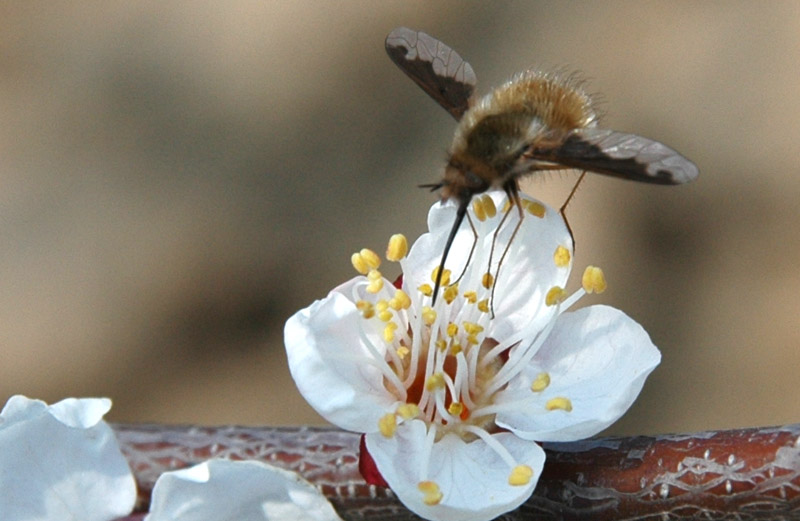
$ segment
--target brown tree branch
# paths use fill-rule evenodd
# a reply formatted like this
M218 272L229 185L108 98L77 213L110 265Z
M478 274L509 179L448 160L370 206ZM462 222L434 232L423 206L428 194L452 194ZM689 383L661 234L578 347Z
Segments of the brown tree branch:
M781 520L800 519L800 424L777 427L670 435L605 438L569 443L546 443L547 463L533 496L518 509L499 518L506 521L537 520L587 520L760 519ZM213 457L258 460L295 471L320 488L345 520L396 521L419 519L402 506L389 490L366 484L358 472L359 435L331 428L305 428L194 427L154 425L114 425L115 430L140 486L140 509L146 510L153 484L161 472L185 467Z

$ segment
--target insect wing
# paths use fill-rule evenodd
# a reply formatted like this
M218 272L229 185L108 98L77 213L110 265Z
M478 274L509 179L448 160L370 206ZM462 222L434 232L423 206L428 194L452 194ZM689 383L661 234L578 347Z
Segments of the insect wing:
M394 63L458 121L469 107L469 102L477 82L475 74L469 63L465 61L452 49L440 41L423 32L401 27L395 29L387 36L385 44L387 53Z
M661 143L640 136L602 129L590 128L572 131L565 140L556 146L532 148L524 154L525 159L545 161L569 167L641 182L670 185L687 183L698 177L699 173L697 166L672 149Z

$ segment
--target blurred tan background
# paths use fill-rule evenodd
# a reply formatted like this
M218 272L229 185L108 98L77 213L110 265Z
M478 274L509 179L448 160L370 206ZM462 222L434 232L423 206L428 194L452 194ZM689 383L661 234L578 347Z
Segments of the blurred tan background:
M455 122L388 61L383 49L384 36L398 24L425 30L453 46L476 68L481 93L530 65L580 70L601 98L605 126L662 140L699 164L702 177L694 184L670 189L593 176L584 184L568 213L578 244L576 266L602 265L611 284L608 293L582 301L618 306L643 324L663 352L663 361L629 415L612 429L617 433L647 433L798 422L800 350L799 144L800 140L800 4L748 2L460 3L462 2L88 2L3 2L0 19L0 400L18 392L52 401L68 396L106 395L115 399L111 420L257 424L323 423L298 396L285 365L281 328L289 315L353 275L348 255L365 245L381 252L390 233L421 234L433 196L415 185L438 180ZM528 183L526 191L559 206L576 176L556 175Z

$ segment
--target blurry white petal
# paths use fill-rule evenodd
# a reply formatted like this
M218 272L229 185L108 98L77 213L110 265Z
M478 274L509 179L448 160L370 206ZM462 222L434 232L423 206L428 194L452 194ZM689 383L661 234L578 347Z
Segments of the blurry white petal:
M105 521L129 514L135 504L136 490L134 479L111 429L101 418L110 409L111 401L104 398L68 399L50 406L41 401L18 395L11 398L0 414L0 518L5 521Z
M152 492L151 509L145 521L341 521L332 506L320 492L297 474L256 461L234 461L217 459L207 461L189 468L162 474L157 481Z

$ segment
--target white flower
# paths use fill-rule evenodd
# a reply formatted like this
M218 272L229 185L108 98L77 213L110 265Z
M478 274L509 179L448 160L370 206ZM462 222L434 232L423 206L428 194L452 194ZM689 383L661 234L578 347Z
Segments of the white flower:
M587 268L581 289L567 298L564 289L572 265L571 236L557 212L533 200L524 200L525 217L515 236L517 210L513 208L493 241L504 212L495 210L506 201L502 193L491 193L475 198L469 213L478 237L464 224L456 237L436 303L432 305L431 286L455 212L454 204L435 204L428 215L429 232L420 237L405 258L404 238L392 237L386 258L399 260L403 274L402 289L397 289L377 271L381 260L368 249L353 255L352 263L361 274L290 318L285 327L285 341L291 372L302 395L327 420L344 429L365 433L366 447L386 482L410 510L430 520L488 520L516 507L531 496L546 458L535 441L575 440L595 434L619 418L635 399L648 375L660 361L660 355L644 330L622 312L601 305L563 313L588 291L602 291L605 283L598 268Z
M136 486L126 460L122 454L112 430L101 418L111 408L111 401L106 398L67 399L50 406L43 402L18 395L11 398L0 413L0 518L4 521L105 521L129 514L136 500Z
M152 492L151 509L145 521L341 521L328 501L318 490L295 473L277 468L257 461L236 461L213 459L190 468L164 473L158 479Z

